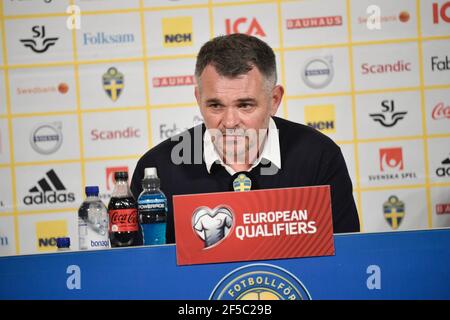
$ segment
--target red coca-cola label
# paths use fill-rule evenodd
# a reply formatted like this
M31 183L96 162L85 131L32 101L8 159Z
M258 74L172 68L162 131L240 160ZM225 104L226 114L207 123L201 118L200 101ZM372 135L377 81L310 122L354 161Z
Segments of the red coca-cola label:
M450 104L449 106L445 106L443 102L439 102L434 108L432 112L432 118L436 120L445 118L450 119Z
M109 217L110 221L109 224L110 232L127 232L138 231L137 209L134 208L130 209L110 210L109 213Z

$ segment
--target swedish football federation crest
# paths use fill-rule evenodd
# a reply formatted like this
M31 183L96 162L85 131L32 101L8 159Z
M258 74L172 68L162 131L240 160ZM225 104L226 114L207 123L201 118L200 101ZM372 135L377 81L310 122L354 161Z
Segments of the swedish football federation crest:
M236 269L232 271L221 280L216 286L210 296L210 300L310 300L311 296L301 281L294 275L288 271L275 265L258 263L244 266Z
M384 216L386 220L389 224L393 230L397 230L399 227L404 217L405 213L405 206L404 202L400 201L397 196L390 196L388 200L383 204L383 208Z
M245 174L241 173L233 180L233 187L234 191L247 191L251 190L252 184L252 183L251 179L247 176Z
M119 97L124 87L124 78L123 74L118 71L115 67L110 67L105 74L104 73L102 79L103 83L103 87L108 96L112 99L111 100L115 102Z

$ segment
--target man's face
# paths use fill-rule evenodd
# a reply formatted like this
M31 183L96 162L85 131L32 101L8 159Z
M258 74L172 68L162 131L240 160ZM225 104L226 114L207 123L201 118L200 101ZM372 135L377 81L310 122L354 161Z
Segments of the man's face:
M275 114L281 101L284 89L280 86L276 86L272 89L268 89L264 77L256 67L246 74L233 78L229 78L219 75L213 66L209 65L201 73L199 87L195 87L195 95L206 126L210 131L217 151L227 163L237 162L241 163L245 156L245 163L253 162L264 140L270 117Z

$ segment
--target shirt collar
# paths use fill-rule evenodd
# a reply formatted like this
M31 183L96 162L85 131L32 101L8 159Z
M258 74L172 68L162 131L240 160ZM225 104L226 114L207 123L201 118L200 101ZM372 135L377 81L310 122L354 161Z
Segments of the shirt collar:
M263 158L269 161L280 169L281 169L281 157L278 130L274 120L270 117L269 123L269 127L267 139L265 140L262 153L260 155L248 171L252 170L255 167L260 163ZM210 173L212 165L216 162L223 166L231 176L236 173L230 166L226 165L220 157L215 149L208 129L206 129L203 140L203 155L206 166L208 173Z

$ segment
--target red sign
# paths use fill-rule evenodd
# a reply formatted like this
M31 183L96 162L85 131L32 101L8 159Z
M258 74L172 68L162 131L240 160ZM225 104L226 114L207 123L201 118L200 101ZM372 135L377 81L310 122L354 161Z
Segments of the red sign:
M330 194L329 186L304 187L260 190L241 192L229 192L173 196L177 259L178 265L288 258L299 257L333 255L334 249Z
M290 19L286 20L287 25L287 29L299 29L310 28L323 27L342 26L342 16L325 16L323 17L304 18Z
M225 20L226 30L227 35L234 33L244 33L248 35L258 36L265 37L266 35L264 31L256 18L252 18L250 22L246 17L241 17L232 22L230 18Z
M448 13L449 10L447 9L450 9L450 2L445 2L439 9L439 5L438 3L434 3L432 4L433 12L433 22L434 24L438 24L439 22L439 17L444 21L448 23L450 23L450 13Z
M403 161L402 148L398 147L394 148L383 148L379 150L380 160L380 169L382 172L387 171L394 169L395 170L400 171L404 169Z
M436 211L438 215L443 214L450 214L450 203L447 203L443 204L437 204L436 207Z

